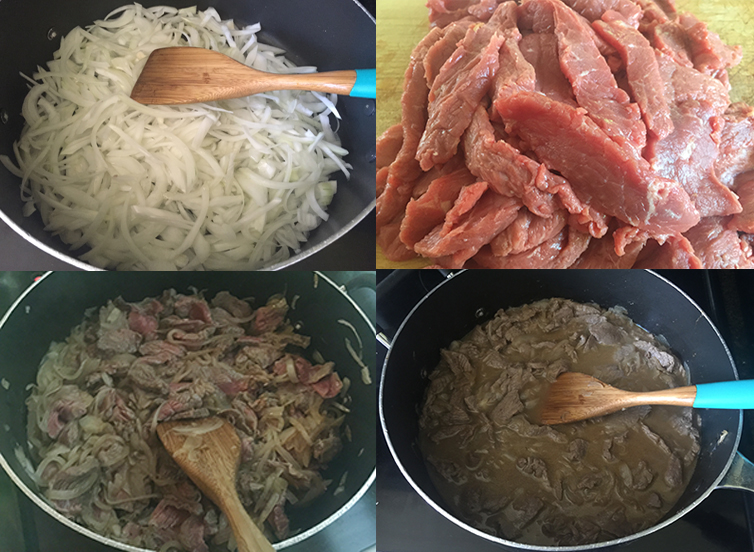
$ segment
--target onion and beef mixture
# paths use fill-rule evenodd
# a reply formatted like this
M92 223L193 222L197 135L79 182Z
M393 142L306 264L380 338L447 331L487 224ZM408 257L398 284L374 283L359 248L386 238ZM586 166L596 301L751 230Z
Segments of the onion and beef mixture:
M566 370L588 373L614 386L636 392L687 385L687 372L679 360L657 339L634 323L619 306L605 311L597 306L560 299L550 299L498 312L493 318L441 352L441 362L433 373L420 420L420 444L433 481L450 508L459 518L483 531L522 543L542 545L578 545L605 541L638 532L657 523L671 509L688 484L699 452L698 420L693 421L691 408L641 406L596 419L551 427L537 424L537 408L549 384Z
M291 530L285 508L306 504L325 491L328 484L320 473L341 449L348 378L341 380L332 362L325 362L316 351L312 363L302 356L311 339L296 332L287 319L288 303L283 295L274 295L259 309L227 292L219 292L210 302L200 293L185 295L169 289L160 296L133 303L118 298L90 311L64 342L52 344L41 365L29 400L29 440L38 465L35 478L54 508L98 533L133 545L162 550L208 551L209 546L233 545L231 531L225 517L194 485L167 454L156 435L156 426L161 421L221 415L230 421L238 432L243 446L237 485L241 499L252 517L272 541L286 538Z

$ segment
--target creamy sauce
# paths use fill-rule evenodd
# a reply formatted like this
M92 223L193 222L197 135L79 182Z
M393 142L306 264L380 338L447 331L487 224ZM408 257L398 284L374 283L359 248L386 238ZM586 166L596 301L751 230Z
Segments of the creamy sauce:
M560 299L551 299L497 313L494 319L477 328L442 352L442 361L432 375L420 422L420 445L433 481L454 515L483 531L517 542L544 545L569 545L601 542L640 531L657 523L680 497L692 474L699 449L698 430L692 422L692 409L675 407L638 407L592 420L550 427L536 424L537 410L549 384L564 370L584 372L617 387L634 391L649 391L688 384L687 373L680 361L661 342L631 321L619 308L607 310Z

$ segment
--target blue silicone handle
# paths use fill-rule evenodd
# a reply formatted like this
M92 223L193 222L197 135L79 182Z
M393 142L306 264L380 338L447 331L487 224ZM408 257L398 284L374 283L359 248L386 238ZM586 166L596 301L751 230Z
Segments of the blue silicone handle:
M349 94L350 96L368 98L374 99L376 96L376 74L375 69L361 69L356 71L357 77L352 89Z
M749 409L754 407L754 380L743 380L739 381L734 381L704 384L697 384L697 391L693 406L697 408Z

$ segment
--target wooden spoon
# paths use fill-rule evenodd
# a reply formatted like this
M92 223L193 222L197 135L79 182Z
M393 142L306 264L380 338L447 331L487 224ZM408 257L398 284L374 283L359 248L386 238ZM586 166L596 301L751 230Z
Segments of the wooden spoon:
M617 389L591 376L575 372L567 372L559 376L549 389L539 415L539 422L550 425L577 421L611 413L627 407L642 405L666 405L689 406L697 408L720 408L731 409L754 408L754 380L748 380L701 384L649 392L633 392Z
M226 420L216 417L196 420L183 420L164 422L157 426L157 432L166 449L178 464L204 494L208 497L225 513L236 539L239 552L273 552L274 548L249 516L238 497L235 484L241 449L240 440L235 430Z
M186 104L243 97L254 94L276 90L306 90L375 98L375 70L350 70L303 74L272 74L253 69L219 52L195 47L170 47L154 50L150 55L131 93L131 99L143 104L169 105Z

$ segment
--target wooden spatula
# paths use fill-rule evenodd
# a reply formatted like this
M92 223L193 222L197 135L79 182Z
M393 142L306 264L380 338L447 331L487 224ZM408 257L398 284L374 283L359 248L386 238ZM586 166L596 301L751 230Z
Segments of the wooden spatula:
M617 389L591 376L575 372L566 372L557 378L548 391L539 414L539 422L546 424L557 424L577 421L611 413L628 407L642 405L665 405L692 406L696 408L718 408L731 409L754 408L754 380L748 380L701 384L650 392L633 392Z
M249 516L238 497L235 484L241 449L240 440L234 428L226 420L216 417L197 420L184 420L164 422L157 426L157 432L166 449L184 471L204 494L209 498L225 513L236 539L239 552L273 552L274 548Z
M306 90L374 98L376 89L375 70L350 70L303 74L273 74L253 69L219 52L195 47L171 47L154 50L150 55L131 93L131 99L143 104L171 105L186 104L243 97L254 94L276 90Z

